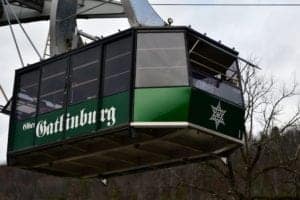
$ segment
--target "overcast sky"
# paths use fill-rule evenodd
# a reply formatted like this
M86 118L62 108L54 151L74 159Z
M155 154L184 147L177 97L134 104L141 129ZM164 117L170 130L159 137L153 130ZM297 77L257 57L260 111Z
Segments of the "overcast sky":
M263 70L260 72L266 76L272 75L288 84L293 76L300 82L300 39L299 35L300 31L300 7L199 7L168 7L156 6L155 8L158 12L165 20L170 17L174 19L174 25L190 25L199 32L206 33L210 37L216 40L220 40L226 45L230 47L235 47L242 57L247 58L251 57L256 58ZM17 54L10 32L8 27L0 27L0 83L5 90L8 96L11 96L14 78L14 70L21 67ZM114 33L119 29L123 30L129 27L128 23L126 19L117 19L99 20L78 20L79 29L94 35L108 35ZM37 23L25 24L25 28L41 53L43 52L48 32L48 22L39 22ZM18 28L16 27L17 37L21 47L23 56L26 64L37 62L38 58ZM0 115L0 162L4 163L6 153L8 126L8 116ZM179 1L173 0L152 0L153 3L205 3L209 2L222 3L227 3L230 1L217 1L183 0ZM240 1L233 0L229 2L247 3L251 2L260 3L300 3L300 0L288 1L277 1L273 0L265 1L254 0ZM0 97L0 104L5 104L4 98Z

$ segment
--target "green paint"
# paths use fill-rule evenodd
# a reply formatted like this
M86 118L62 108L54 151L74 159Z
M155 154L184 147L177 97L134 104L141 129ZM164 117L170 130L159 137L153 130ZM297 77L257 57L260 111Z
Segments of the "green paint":
M66 127L68 123L68 130L66 130L65 134L65 138L69 138L79 136L79 135L90 134L96 131L97 129L97 124L96 122L97 118L95 119L92 118L97 117L98 100L94 99L92 100L88 100L78 104L71 106L68 107L67 112L67 116L78 116L78 117L78 122L73 120L77 120L77 119L71 118L70 117L66 119ZM72 126L72 122L76 122L78 124L76 128L71 128Z
M137 89L135 90L134 103L134 122L165 122L184 121L188 121L189 102L189 98L191 89L188 87L175 87L170 88L157 88Z
M173 122L184 121L192 123L235 138L241 139L241 134L244 129L244 110L236 105L231 104L205 92L187 87L180 87L176 88L157 88L137 89L135 90L134 105L134 122ZM213 114L213 109L218 107L220 101L220 111L226 112L218 119L218 113Z
M128 124L130 119L129 115L130 111L130 103L129 98L130 100L129 92L124 92L119 94L110 96L108 97L104 97L102 102L100 102L101 104L102 113L106 108L112 108L112 107L116 108L116 111L115 122L103 122L103 120L101 120L101 112L100 115L100 120L101 124L100 125L101 129L110 128L118 126L125 124ZM110 124L112 124L113 123L112 127Z
M24 149L24 148L32 146L34 143L33 139L34 141L35 128L34 130L35 124L35 118L31 118L31 119L20 121L16 122L16 123L13 130L14 134L12 135L11 144L8 145L14 150Z
M23 121L16 121L11 131L12 141L9 145L9 150L20 150L46 144L50 144L70 138L77 137L82 135L101 134L103 129L114 128L121 125L128 124L130 119L130 95L128 91L107 97L105 97L101 100L94 99L70 106L66 109L62 109L41 115L36 118ZM189 122L216 131L220 133L240 139L240 133L244 130L243 109L227 102L221 100L205 92L187 87L174 87L170 88L152 88L136 89L134 96L134 112L133 114L134 122L180 122L178 121ZM223 111L223 115L218 117L219 121L214 118L213 108L217 108L221 111Z
M121 125L129 123L129 111L130 107L129 98L129 92L125 92L103 98L102 101L96 99L87 101L67 107L67 109L62 109L58 110L38 116L37 119L33 118L25 121L16 121L14 127L10 133L12 136L12 142L9 149L13 151L28 148L45 144L49 144L82 135L87 135L101 133L102 129L114 128Z
M60 120L60 117L64 115L64 109L61 109L59 110L48 113L42 115L37 117L37 123L35 129L35 135L34 133L35 139L35 145L47 144L56 142L62 140L64 136L63 133L64 132L63 130L59 131L60 127L64 125L58 125L57 127L58 131L55 131L55 122ZM43 134L40 134L40 136L37 136L37 128L38 130L40 126L41 127ZM41 126L45 123L47 123L47 127L45 126ZM51 126L48 124L52 123Z
M241 108L234 105L221 100L205 92L196 89L192 89L191 99L190 116L190 122L221 133L232 137L241 139L241 134L244 129L244 110ZM217 127L217 121L212 120L213 114L213 110L212 106L216 108L220 101L220 106L222 111L226 113L221 118L225 124L219 123Z

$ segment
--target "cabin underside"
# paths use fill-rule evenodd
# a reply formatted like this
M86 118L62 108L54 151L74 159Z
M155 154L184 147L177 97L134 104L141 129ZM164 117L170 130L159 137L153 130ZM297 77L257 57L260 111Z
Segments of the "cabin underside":
M30 152L21 152L17 154L8 154L8 159L9 165L44 173L60 176L89 178L94 177L99 177L103 178L113 176L126 175L126 174L152 170L190 163L226 156L235 149L241 145L236 141L220 137L210 133L188 126L184 127L175 128L142 128L124 127L113 133L105 134L78 140L66 142L50 147L37 148L34 152L31 148Z

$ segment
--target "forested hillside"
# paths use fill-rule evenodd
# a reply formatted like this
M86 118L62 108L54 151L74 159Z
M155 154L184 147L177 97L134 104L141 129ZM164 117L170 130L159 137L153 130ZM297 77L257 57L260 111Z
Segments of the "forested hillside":
M8 168L4 167L0 168L0 200L13 200L17 199L28 200L40 200L89 199L93 200L104 199L143 199L147 200L160 199L246 199L286 199L300 199L300 157L299 153L300 135L300 131L292 130L286 132L282 135L278 134L277 128L273 128L272 133L263 137L259 140L252 140L253 146L264 143L258 157L253 158L252 156L257 156L257 148L251 148L249 158L243 158L241 151L237 151L231 156L230 162L225 163L219 159L205 162L192 164L175 168L161 170L144 173L112 178L108 180L108 185L106 186L98 179L76 179L55 177L12 168ZM249 167L245 161L249 159L257 159L250 174Z

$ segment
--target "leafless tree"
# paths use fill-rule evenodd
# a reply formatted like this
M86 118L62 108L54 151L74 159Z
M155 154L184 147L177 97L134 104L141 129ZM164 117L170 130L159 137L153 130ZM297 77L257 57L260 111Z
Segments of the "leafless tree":
M300 106L298 106L293 113L283 113L288 112L286 106L289 101L298 95L297 90L298 84L294 80L289 87L284 84L280 86L280 84L272 78L268 79L262 76L258 76L256 70L246 66L246 70L242 79L242 83L246 105L246 110L245 119L247 123L247 129L245 133L245 145L240 151L243 164L245 165L245 174L244 179L246 183L245 186L245 193L242 195L243 199L253 199L254 195L252 189L256 179L272 170L276 170L283 169L290 173L297 175L298 171L294 169L292 163L297 162L299 155L299 150L297 150L293 156L285 157L280 156L274 163L273 165L267 166L257 166L264 152L272 150L275 151L272 155L284 155L284 150L280 144L274 149L275 138L271 137L266 137L275 132L280 135L286 132L288 129L295 128L299 122L300 118ZM253 138L255 134L255 123L258 127L258 123L261 125L260 136L259 140ZM228 167L229 172L234 174L233 169ZM287 119L284 121L280 120L281 117ZM233 165L232 164L229 158L229 165ZM275 127L277 123L280 128Z
M181 184L187 187L191 187L204 193L207 193L211 199L237 199L241 200L264 199L296 198L300 199L299 192L299 182L300 168L299 164L300 154L300 143L293 152L289 151L282 142L282 135L289 130L293 129L296 130L300 120L300 105L292 111L288 110L288 103L294 98L298 98L298 84L294 80L290 85L281 84L273 78L267 78L261 75L253 68L248 66L244 66L242 81L246 110L245 114L246 130L244 137L245 145L238 151L228 157L227 162L223 162L219 159L201 163L198 170L205 169L203 173L200 173L202 181L201 183L190 182L183 178L175 171L172 172L178 179ZM275 173L286 174L279 180L285 184L289 181L292 188L289 192L283 193L278 190L279 184L273 183L277 181L268 181L269 185L265 186L259 186L269 174L272 177ZM209 170L213 174L210 178L214 183L223 182L219 188L216 183L213 187L209 184L203 183L204 177L209 175ZM267 189L260 189L259 187L271 188L266 192Z

